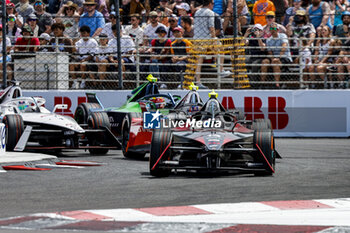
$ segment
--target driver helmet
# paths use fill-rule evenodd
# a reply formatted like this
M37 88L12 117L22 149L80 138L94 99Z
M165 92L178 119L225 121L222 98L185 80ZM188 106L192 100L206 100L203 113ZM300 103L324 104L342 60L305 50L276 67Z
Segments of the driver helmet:
M162 97L154 97L150 99L152 100L151 101L155 104L156 108L157 109L161 109L165 108L166 103L164 98Z

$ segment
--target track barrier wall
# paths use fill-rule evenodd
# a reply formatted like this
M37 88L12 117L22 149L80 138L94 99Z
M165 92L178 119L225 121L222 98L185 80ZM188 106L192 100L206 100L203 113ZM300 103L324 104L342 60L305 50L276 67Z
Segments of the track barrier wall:
M244 111L247 119L270 118L277 137L350 137L350 90L233 90L218 90L219 99L225 108L238 108ZM52 91L24 90L24 96L40 96L46 99L46 107L52 110L55 104L67 104L69 108L56 113L73 116L78 104L86 101L85 91L68 91L58 90ZM120 91L104 91L99 90L90 92L95 92L105 107L118 107L125 103L130 90ZM204 101L207 101L209 90L199 90L200 94ZM184 96L188 91L174 90L169 93Z

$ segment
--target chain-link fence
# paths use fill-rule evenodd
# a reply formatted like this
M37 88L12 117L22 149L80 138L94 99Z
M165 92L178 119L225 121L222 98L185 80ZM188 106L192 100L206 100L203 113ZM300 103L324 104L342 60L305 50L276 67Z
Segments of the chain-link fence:
M350 71L348 34L344 27L350 24L350 12L348 23L335 25L333 30L322 23L318 28L305 17L306 11L302 12L295 11L293 15L283 15L276 19L275 13L271 11L260 14L241 11L241 1L237 1L238 16L234 20L232 8L229 4L221 15L215 13L205 6L200 6L193 12L193 5L185 14L180 11L188 7L186 2L175 2L171 13L166 6L144 14L128 14L120 10L121 34L117 35L117 22L118 14L109 10L106 14L98 13L89 14L89 9L97 6L93 0L88 0L80 6L73 2L65 2L55 14L43 16L35 12L26 16L7 14L6 34L9 38L7 62L8 80L15 79L22 82L22 87L26 89L118 89L122 79L124 89L131 89L143 82L150 73L157 77L162 88L174 89L187 87L190 82L195 82L202 88L283 88L287 89L308 88L348 88L348 72ZM118 36L120 40L121 61L118 58ZM234 39L234 25L238 30L239 35ZM120 66L122 71L120 78L117 71ZM340 14L327 14L335 18ZM253 20L261 24L252 25ZM346 17L341 16L341 20L345 21ZM39 0L33 3L35 8ZM304 20L297 20L300 15Z

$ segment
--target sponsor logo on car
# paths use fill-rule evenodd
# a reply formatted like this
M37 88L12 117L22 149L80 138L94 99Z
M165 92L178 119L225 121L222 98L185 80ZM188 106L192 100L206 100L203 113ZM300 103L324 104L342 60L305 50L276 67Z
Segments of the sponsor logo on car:
M179 119L181 120L176 120L167 118L167 116L162 117L162 115L157 109L157 112L144 112L143 119L143 125L144 129L158 129L162 127L163 128L220 128L222 124L222 122L213 118L210 118L205 120L201 120L191 119L189 118L185 120Z

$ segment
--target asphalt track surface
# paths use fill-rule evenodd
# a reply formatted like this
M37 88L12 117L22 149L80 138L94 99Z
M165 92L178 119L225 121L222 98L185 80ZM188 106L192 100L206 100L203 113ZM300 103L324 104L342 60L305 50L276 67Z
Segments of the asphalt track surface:
M275 175L271 177L255 177L251 175L233 175L211 176L185 173L175 174L167 178L154 178L149 175L147 158L143 161L129 160L124 158L120 151L112 151L108 155L99 157L91 156L87 153L77 151L68 153L63 158L68 159L98 161L106 164L100 167L89 167L82 169L56 169L49 171L10 171L0 174L0 218L4 218L29 214L90 209L142 208L143 207L172 206L215 203L229 203L258 201L299 200L349 197L350 189L350 157L349 153L350 139L276 139L276 147L283 158L277 161Z

